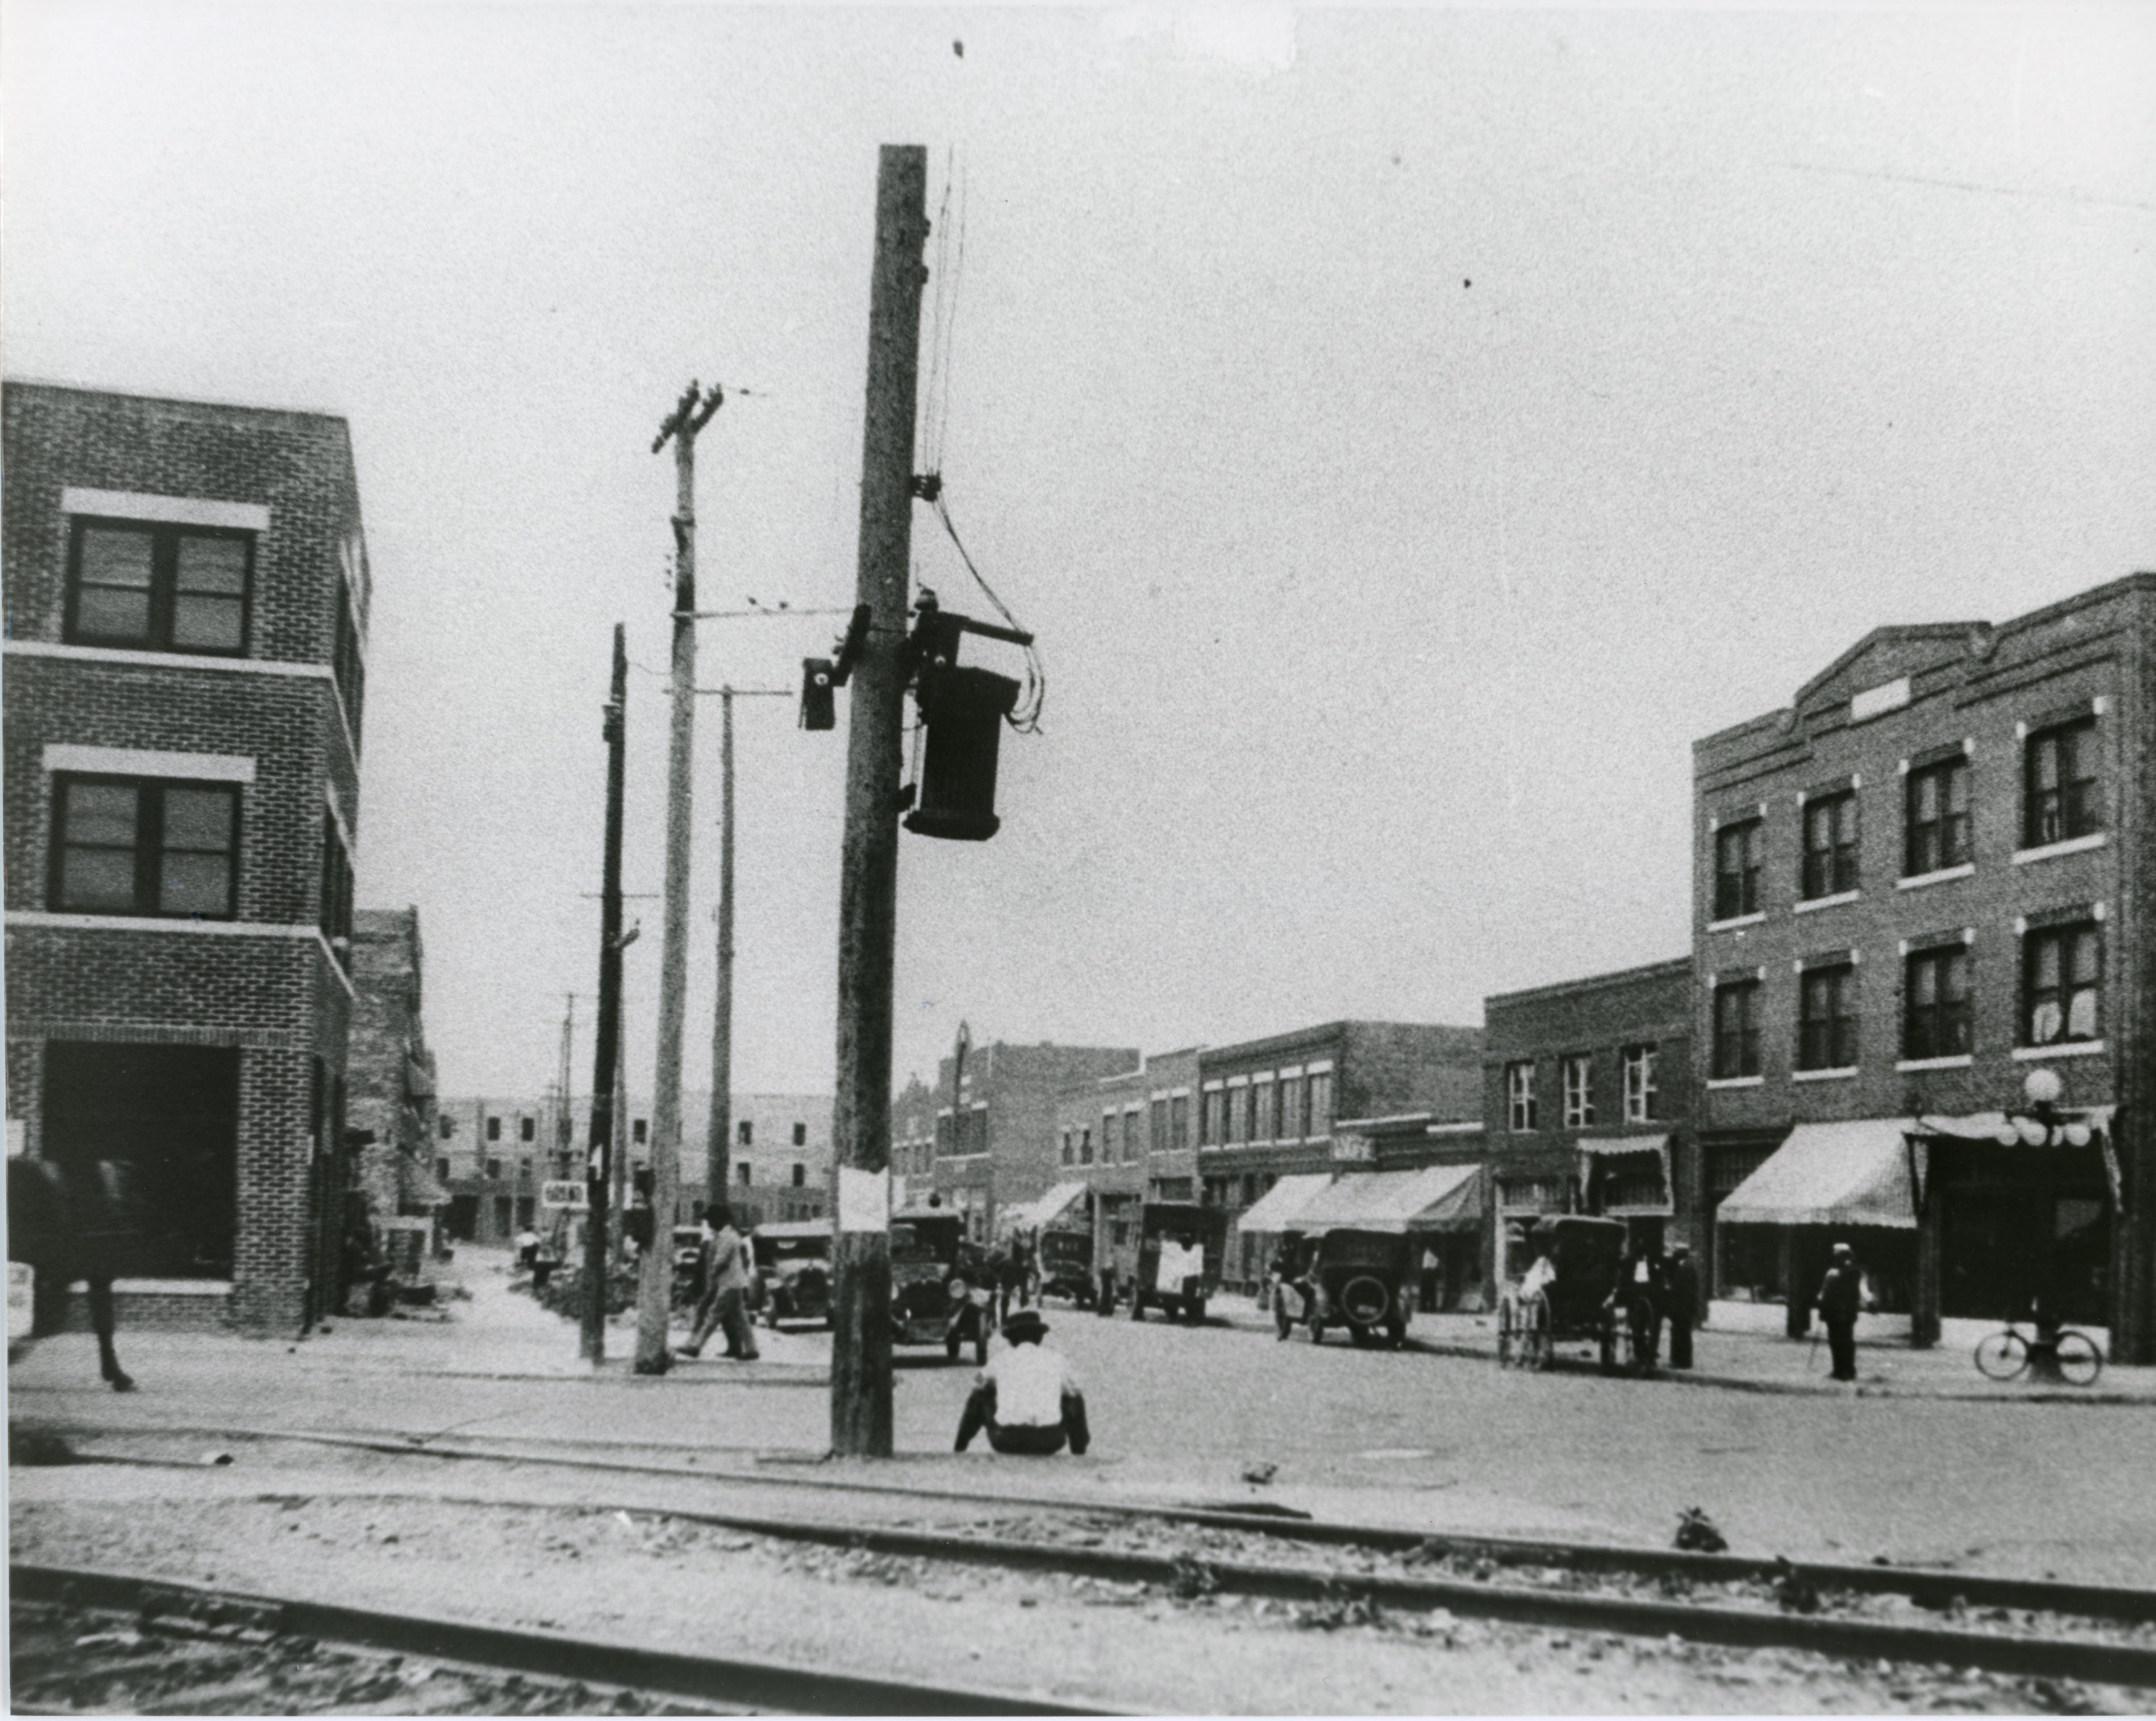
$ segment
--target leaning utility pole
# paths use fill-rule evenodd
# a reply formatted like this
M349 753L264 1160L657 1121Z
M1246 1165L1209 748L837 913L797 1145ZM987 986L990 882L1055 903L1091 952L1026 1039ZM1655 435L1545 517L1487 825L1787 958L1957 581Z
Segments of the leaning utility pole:
M721 869L716 946L717 969L708 1133L707 1202L713 1207L729 1202L731 1129L731 1052L734 953L735 779L733 688L721 689L722 714L721 830Z
M893 980L911 516L925 218L926 149L918 146L886 146L880 151L855 602L870 613L852 676L841 891L834 1132L838 1201L834 1251L831 1436L835 1455L890 1456L893 1436L889 1210L889 1159Z
M611 689L603 733L608 747L598 1014L587 1177L587 1221L581 1355L594 1366L603 1361L608 1267L607 1236L609 1190L619 1156L613 1150L615 1126L614 1092L619 1033L622 961L621 877L627 663L624 628L619 623L614 629Z
M668 1341L673 1275L671 1232L678 1191L681 1066L687 958L695 670L694 455L697 435L721 404L724 392L716 386L706 393L693 380L652 444L655 455L671 439L676 446L677 508L671 520L675 542L668 797L660 999L652 1123L652 1240L640 1263L635 1372L663 1374L671 1364Z

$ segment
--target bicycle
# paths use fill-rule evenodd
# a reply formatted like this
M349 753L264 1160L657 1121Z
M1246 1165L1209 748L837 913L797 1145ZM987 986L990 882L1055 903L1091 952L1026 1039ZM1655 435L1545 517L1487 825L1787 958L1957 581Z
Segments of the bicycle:
M2092 1384L2102 1370L2103 1360L2099 1349L2086 1334L2071 1328L2060 1328L2048 1338L2040 1326L2034 1338L2025 1338L2017 1328L2020 1323L2010 1319L2003 1331L1988 1335L1975 1346L1974 1362L1979 1372L1993 1380L2009 1381L2031 1372L2039 1378L2056 1378L2080 1387Z

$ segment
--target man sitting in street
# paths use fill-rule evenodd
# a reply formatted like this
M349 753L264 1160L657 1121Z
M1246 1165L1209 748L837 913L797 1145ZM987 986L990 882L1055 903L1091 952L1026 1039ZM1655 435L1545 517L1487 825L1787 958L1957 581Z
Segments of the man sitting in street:
M1067 1443L1074 1455L1084 1455L1091 1441L1083 1396L1065 1358L1040 1343L1048 1329L1037 1310L1026 1308L1012 1316L1002 1330L1009 1348L997 1353L982 1369L962 1416L954 1450L965 1452L975 1434L985 1431L991 1449L1003 1454L1053 1455Z

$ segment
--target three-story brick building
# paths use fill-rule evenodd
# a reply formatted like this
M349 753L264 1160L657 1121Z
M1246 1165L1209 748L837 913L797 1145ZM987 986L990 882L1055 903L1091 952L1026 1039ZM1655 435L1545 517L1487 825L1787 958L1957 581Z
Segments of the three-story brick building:
M121 1284L125 1318L290 1330L335 1302L347 1163L344 1143L350 948L369 578L348 429L339 418L13 383L4 388L8 1042L10 1148L76 1164L110 1159L131 1165L148 1221L138 1276Z

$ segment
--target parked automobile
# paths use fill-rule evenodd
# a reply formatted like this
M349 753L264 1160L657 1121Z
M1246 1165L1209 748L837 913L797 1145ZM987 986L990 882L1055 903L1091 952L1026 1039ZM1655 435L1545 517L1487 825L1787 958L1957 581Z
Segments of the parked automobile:
M784 1321L830 1323L830 1266L833 1227L829 1219L778 1222L757 1228L751 1237L763 1319L774 1330Z
M1628 1233L1623 1221L1580 1215L1560 1215L1538 1219L1529 1233L1527 1255L1537 1262L1521 1282L1506 1286L1499 1302L1498 1359L1500 1365L1538 1369L1548 1367L1558 1343L1594 1343L1604 1373L1638 1373L1642 1364L1628 1313L1615 1297Z
M985 1364L991 1319L988 1304L990 1288L985 1255L966 1239L963 1216L942 1209L909 1209L894 1215L890 1232L893 1294L892 1337L896 1344L942 1344L954 1360L966 1343L972 1343L977 1363Z
M1224 1210L1193 1204L1147 1202L1141 1213L1137 1271L1132 1292L1132 1319L1141 1320L1147 1306L1161 1308L1172 1319L1180 1317L1194 1323L1203 1321L1208 1298L1218 1291L1223 1268L1227 1217ZM1173 1271L1174 1256L1184 1250L1195 1250L1197 1272ZM1170 1271L1163 1273L1163 1251L1168 1252Z
M1041 1231L1038 1242L1039 1295L1045 1297L1051 1294L1068 1298L1081 1308L1091 1308L1097 1301L1098 1287L1093 1261L1093 1241L1091 1232L1050 1229Z
M1329 1328L1345 1328L1355 1345L1365 1346L1383 1343L1397 1349L1404 1341L1416 1297L1415 1277L1422 1240L1414 1236L1349 1229L1332 1229L1313 1241L1300 1277L1290 1288L1289 1297L1301 1293L1299 1315L1284 1307L1276 1313L1283 1336L1296 1323L1307 1325L1313 1343L1320 1343Z

